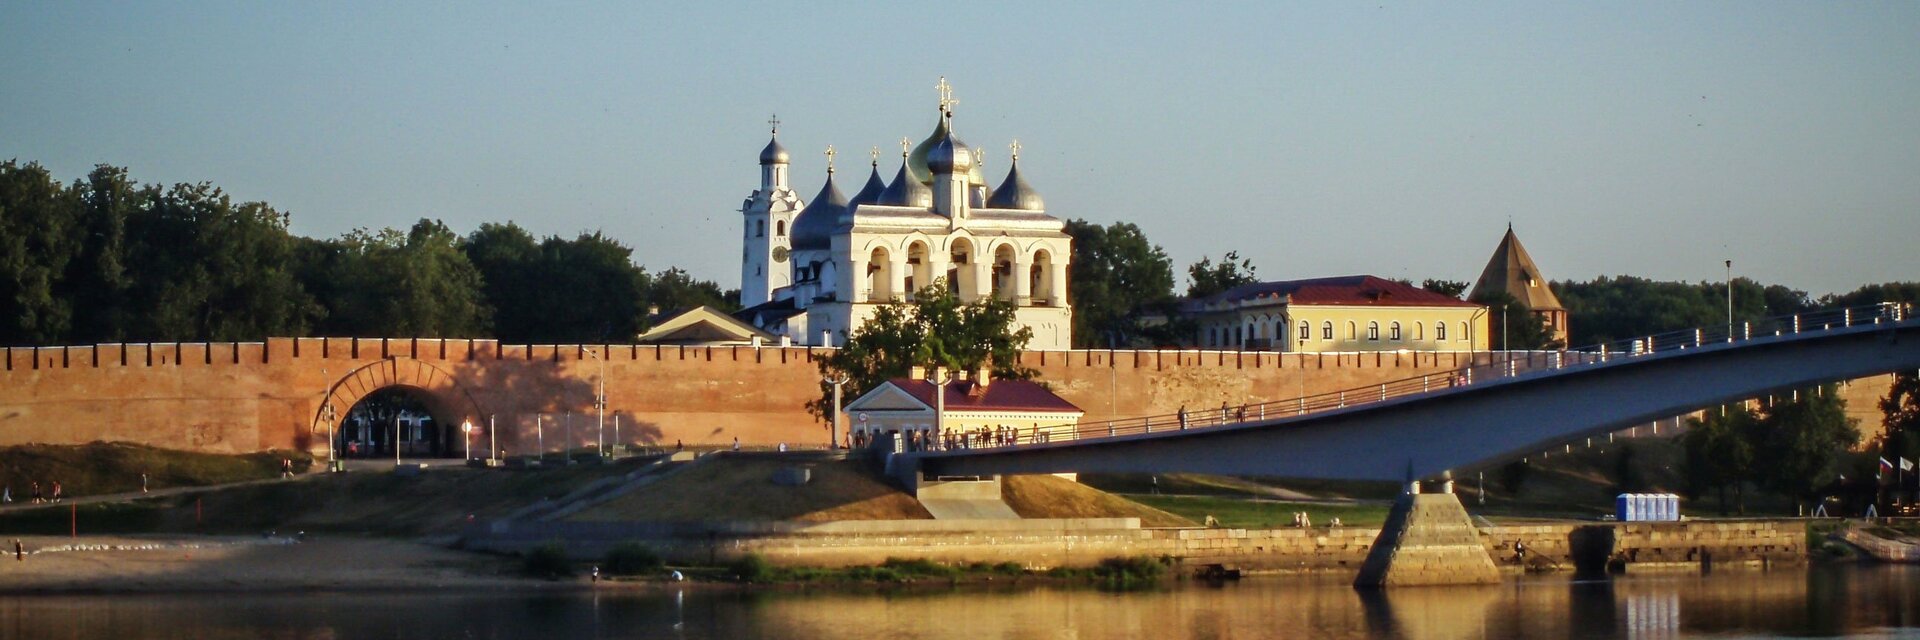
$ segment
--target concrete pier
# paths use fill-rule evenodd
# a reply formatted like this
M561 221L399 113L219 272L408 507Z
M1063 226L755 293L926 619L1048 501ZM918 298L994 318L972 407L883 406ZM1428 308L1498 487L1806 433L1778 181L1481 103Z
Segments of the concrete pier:
M1355 582L1357 589L1396 586L1475 584L1498 583L1502 577L1458 497L1451 493L1420 494L1415 483L1413 491L1402 495L1396 500L1383 527L1371 547Z

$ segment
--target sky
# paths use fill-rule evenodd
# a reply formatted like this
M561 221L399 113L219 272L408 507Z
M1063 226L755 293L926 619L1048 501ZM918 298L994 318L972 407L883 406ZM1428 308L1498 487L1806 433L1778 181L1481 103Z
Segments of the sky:
M541 237L600 230L634 248L635 260L653 270L675 265L730 288L739 285L740 203L758 184L757 156L777 112L797 191L809 199L825 180L825 147L836 146L841 190L858 191L877 145L885 178L897 168L900 138L924 139L936 123L937 79L952 83L959 137L986 153L989 181L1003 178L1011 139L1021 140L1021 171L1056 217L1137 224L1183 268L1199 258L1238 250L1266 280L1348 275L1474 280L1510 223L1549 279L1628 274L1665 280L1721 281L1730 258L1735 275L1823 294L1920 274L1920 2L1288 3L938 3L676 2L552 3L14 2L0 3L0 157L37 162L69 181L101 163L125 167L142 183L210 182L242 201L264 201L292 215L293 232L317 238L438 218L463 235L485 222L515 221Z

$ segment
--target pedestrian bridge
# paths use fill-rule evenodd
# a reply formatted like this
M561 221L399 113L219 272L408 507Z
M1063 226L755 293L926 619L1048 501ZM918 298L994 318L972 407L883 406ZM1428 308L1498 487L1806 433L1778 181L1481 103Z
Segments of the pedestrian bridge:
M1207 408L1182 415L1153 416L1023 433L1012 444L896 454L889 466L902 478L917 468L925 478L1064 472L1197 473L1364 480L1428 479L1449 470L1517 458L1567 443L1726 403L1890 372L1920 369L1920 323L1901 305L1881 305L1786 317L1728 327L1692 330L1555 353L1548 366L1524 371L1514 363L1495 363L1447 375L1435 374L1356 389L1242 407Z

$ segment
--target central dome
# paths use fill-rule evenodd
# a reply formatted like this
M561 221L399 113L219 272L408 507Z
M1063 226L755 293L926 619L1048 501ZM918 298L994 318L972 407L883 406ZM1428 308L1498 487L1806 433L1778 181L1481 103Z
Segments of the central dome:
M908 157L907 170L912 179L922 184L931 185L934 174L927 164L927 157L932 148L951 134L945 117L942 117L932 134L913 148ZM985 187L990 186L976 162L972 162L968 174L969 186Z

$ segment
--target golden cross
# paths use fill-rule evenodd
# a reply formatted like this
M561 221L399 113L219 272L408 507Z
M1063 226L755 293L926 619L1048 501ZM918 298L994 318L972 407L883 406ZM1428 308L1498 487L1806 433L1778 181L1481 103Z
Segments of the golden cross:
M1021 145L1017 138L1010 143L1011 156L1014 161L1017 161L1019 153L1021 149Z
M877 167L877 161L879 152L877 146L872 146L870 152L871 162L872 166Z
M773 114L770 118L768 122L770 125L773 134L777 134L778 128L780 121L777 117L777 114Z
M940 108L943 113L951 113L952 107L959 102L952 97L952 88L943 75L936 86L939 96L939 104Z
M911 146L911 140L907 137L903 137L900 142L901 142L902 156L904 157L908 156Z
M827 159L828 169L829 173L833 172L834 169L833 162L834 157L837 153L833 146L829 144L824 153Z

